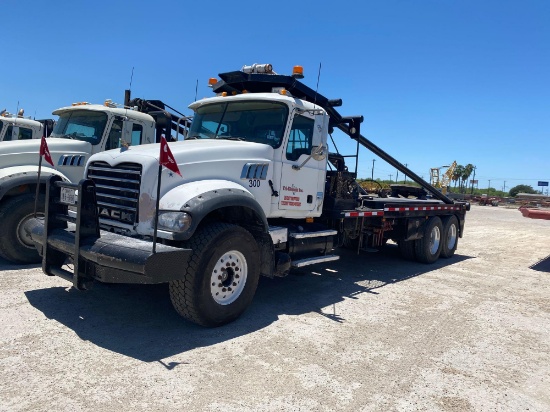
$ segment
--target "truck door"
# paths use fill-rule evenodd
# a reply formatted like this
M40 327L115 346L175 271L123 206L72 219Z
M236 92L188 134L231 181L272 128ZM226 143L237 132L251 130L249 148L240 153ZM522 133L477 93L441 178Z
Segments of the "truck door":
M312 156L302 167L303 162L311 155L312 148L321 144L326 148L326 118L324 114L313 115L307 112L299 114L294 112L292 124L282 157L281 178L279 200L279 209L291 211L296 211L296 217L309 216L320 214L324 192L324 186L326 171L326 156L319 160L315 160ZM290 218L292 214L287 214Z
M121 148L121 150L125 150L129 147L139 145L143 143L149 143L144 139L143 125L137 122L130 120L126 120L115 118L112 123L105 145L105 150Z
M139 122L135 120L130 121L125 121L123 129L123 141L130 146L135 146L147 143L152 143L154 142L153 138L148 142L145 137L144 130L144 126Z

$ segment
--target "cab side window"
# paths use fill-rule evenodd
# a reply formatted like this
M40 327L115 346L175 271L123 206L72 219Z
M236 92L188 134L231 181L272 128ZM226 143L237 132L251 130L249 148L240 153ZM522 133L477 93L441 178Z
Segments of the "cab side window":
M120 120L114 120L105 146L105 150L115 149L120 147L122 134L123 122Z
M140 145L142 141L143 129L142 125L137 124L133 124L131 138L131 146Z
M286 156L288 160L296 161L303 153L308 155L311 153L313 132L314 128L314 120L300 115L294 117L286 152Z
M17 134L17 135L14 140L23 140L32 139L32 129L21 127L16 128ZM8 126L3 140L6 141L12 140L14 130L12 125Z
M32 139L32 131L31 129L19 127L19 131L18 140L23 140Z
M4 141L8 141L12 140L13 126L8 126L6 132L5 131Z

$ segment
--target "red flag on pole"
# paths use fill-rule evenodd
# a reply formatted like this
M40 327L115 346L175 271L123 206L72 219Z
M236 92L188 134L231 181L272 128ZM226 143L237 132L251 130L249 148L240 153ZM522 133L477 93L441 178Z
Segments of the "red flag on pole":
M170 149L166 140L164 136L161 136L160 149L160 158L159 160L160 164L173 172L178 174L178 175L182 176L177 164Z
M49 151L46 140L44 136L43 135L41 139L40 152L40 156L44 156L44 159L53 166L54 166L53 160Z

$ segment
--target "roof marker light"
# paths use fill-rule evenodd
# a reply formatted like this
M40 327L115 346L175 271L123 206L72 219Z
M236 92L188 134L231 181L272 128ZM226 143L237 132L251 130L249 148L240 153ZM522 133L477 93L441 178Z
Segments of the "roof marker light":
M303 71L303 67L299 65L297 65L293 67L293 71L292 76L293 77L297 79L301 79L304 78Z
M209 78L208 83L208 87L212 87L219 81L215 78Z

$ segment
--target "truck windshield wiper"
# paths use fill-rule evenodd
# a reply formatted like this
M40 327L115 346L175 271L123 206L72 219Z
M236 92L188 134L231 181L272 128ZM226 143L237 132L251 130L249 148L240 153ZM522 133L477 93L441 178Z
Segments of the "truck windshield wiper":
M240 137L228 136L218 136L217 138L219 139L228 140L245 141L245 139Z

